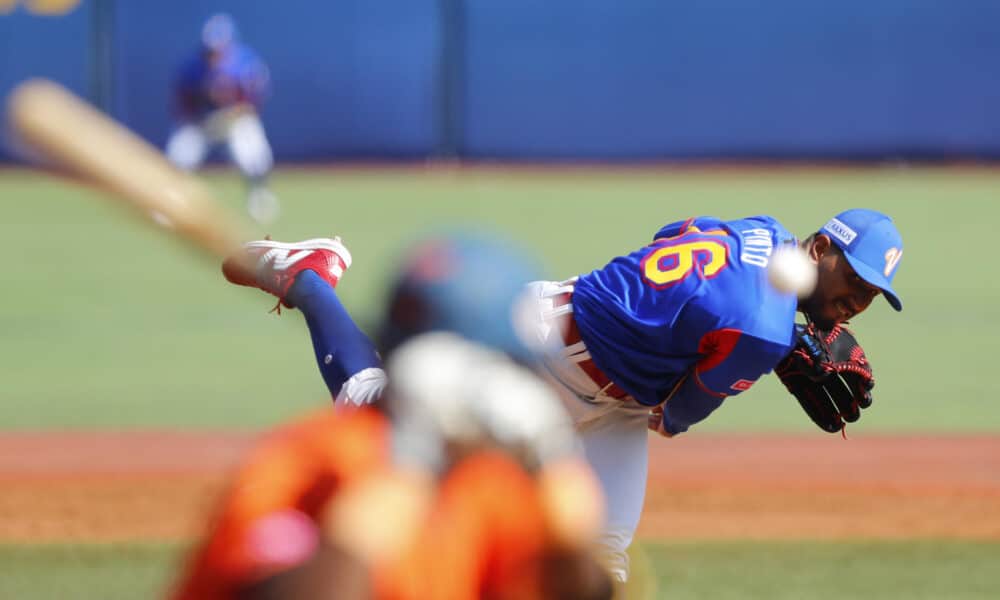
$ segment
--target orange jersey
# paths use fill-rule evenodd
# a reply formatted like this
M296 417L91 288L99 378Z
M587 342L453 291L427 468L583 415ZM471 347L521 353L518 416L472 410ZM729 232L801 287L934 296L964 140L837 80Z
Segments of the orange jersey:
M389 424L383 415L369 409L338 412L326 410L270 433L252 452L228 490L209 529L207 540L193 557L173 600L232 600L249 585L303 563L318 549L331 506L372 480L371 474L390 472ZM439 480L413 537L398 555L370 566L375 600L471 600L479 598L533 600L543 597L540 590L542 560L554 541L537 479L515 459L497 450L482 450L462 459ZM399 513L384 513L384 521L392 523Z
M515 598L526 600L538 597L536 570L548 539L546 521L535 479L514 459L500 452L484 451L461 460L443 479L425 529L411 550L395 564L375 566L374 580L379 600L469 600L481 598Z
M232 598L241 587L292 566L310 556L319 543L316 523L330 498L346 485L387 464L389 427L384 415L370 409L337 412L326 409L269 433L239 470L210 527L209 537L190 562L187 573L174 596L175 600L218 600Z

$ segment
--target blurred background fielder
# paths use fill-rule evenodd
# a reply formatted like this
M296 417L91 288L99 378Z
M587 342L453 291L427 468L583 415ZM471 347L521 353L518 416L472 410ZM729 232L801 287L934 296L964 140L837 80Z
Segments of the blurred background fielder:
M251 217L261 223L271 223L279 216L278 198L267 188L267 178L273 166L273 155L258 113L270 90L269 69L252 48L240 42L236 25L229 15L221 13L211 17L203 24L199 49L182 64L175 82L174 109L178 124L166 144L166 154L175 165L188 171L201 167L213 146L224 145L229 158L243 174L248 186L247 209Z

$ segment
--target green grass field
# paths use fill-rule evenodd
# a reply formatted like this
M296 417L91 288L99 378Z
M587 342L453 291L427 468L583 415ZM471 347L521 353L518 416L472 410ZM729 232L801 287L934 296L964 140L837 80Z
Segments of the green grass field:
M862 205L892 213L907 243L896 286L907 309L898 315L880 300L854 324L877 376L876 403L851 432L1000 432L1000 411L989 351L1000 330L992 312L1000 297L991 258L992 227L999 215L1000 171L884 169L846 170L455 171L437 170L286 171L276 174L273 185L285 204L285 218L269 232L278 240L341 234L354 253L355 264L338 290L348 307L366 327L378 320L381 295L399 249L412 237L435 226L472 224L500 230L538 253L553 278L562 278L600 266L610 257L643 244L661 224L696 214L736 217L762 213L775 215L794 231L807 235L839 210ZM135 428L261 428L329 400L314 366L306 329L298 313L269 316L270 296L224 284L216 265L131 219L95 192L25 171L0 170L1 232L5 250L4 291L0 306L0 430ZM972 599L1000 597L1000 543L923 542L813 542L647 543L638 550L637 572L655 573L656 597L732 599ZM0 598L146 598L160 596L174 573L182 546L154 544L0 546ZM714 431L815 431L795 403L773 379L732 400L700 429ZM208 177L222 200L241 209L240 181L229 174Z
M636 549L637 561L635 576L639 583L630 597L645 598L736 600L845 600L849 599L922 600L985 600L1000 596L1000 581L994 569L1000 558L1000 544L925 541L834 543L796 542L736 542L645 544ZM128 544L124 545L45 546L0 546L0 598L29 598L33 600L126 600L161 597L169 587L183 547L172 545Z
M698 213L732 217L763 213L775 215L795 232L807 235L844 207L868 206L894 215L907 244L896 285L907 308L897 315L881 299L854 323L874 366L877 380L876 403L853 431L1000 431L1000 409L995 401L1000 381L985 377L993 367L987 348L1000 332L991 310L1000 298L989 247L999 211L1000 171L889 169L841 170L680 170L436 170L284 171L274 177L274 187L285 203L285 218L269 231L277 240L342 234L356 259L338 292L362 325L378 320L381 295L399 249L412 237L435 226L472 224L502 231L539 254L553 278L562 278L600 266L611 257L643 244L661 224ZM4 205L0 230L5 246L5 283L0 317L3 400L0 404L0 429L136 427L258 428L327 400L313 363L306 330L299 314L269 315L270 296L224 284L216 265L135 221L91 191L32 173L0 170L0 196ZM812 426L772 378L732 401L702 426L702 430L808 431ZM209 181L226 203L241 209L241 184L231 175L213 175Z

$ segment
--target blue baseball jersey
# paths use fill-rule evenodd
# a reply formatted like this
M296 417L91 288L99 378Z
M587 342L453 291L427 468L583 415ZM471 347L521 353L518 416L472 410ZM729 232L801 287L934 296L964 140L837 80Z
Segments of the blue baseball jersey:
M767 267L771 253L780 245L797 241L780 223L766 215L731 221L704 216L666 225L655 234L653 243L613 260L602 268L579 277L572 298L575 320L595 366L641 404L653 406L670 397L664 408L664 425L670 433L677 433L710 414L728 396L746 390L792 350L797 300L794 295L778 293L767 281Z
M182 118L199 119L216 110L241 104L247 104L259 108L269 91L270 82L268 68L252 49L242 44L234 43L213 62L209 61L202 52L198 52L182 65L175 84L177 110Z

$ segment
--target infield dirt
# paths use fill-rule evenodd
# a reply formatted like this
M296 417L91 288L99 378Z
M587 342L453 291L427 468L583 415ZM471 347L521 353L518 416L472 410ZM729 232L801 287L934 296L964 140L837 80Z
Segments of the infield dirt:
M646 538L699 539L1000 539L1000 436L867 436L847 440L819 434L795 436L692 435L671 440L651 439L649 486L639 535ZM107 433L25 433L0 435L0 542L188 540L200 535L206 516L230 472L255 438L255 434L226 432L111 432Z

